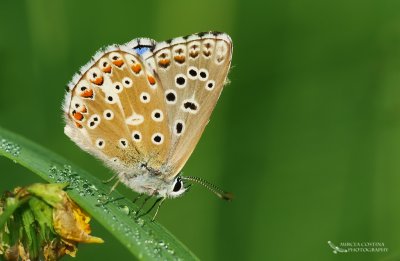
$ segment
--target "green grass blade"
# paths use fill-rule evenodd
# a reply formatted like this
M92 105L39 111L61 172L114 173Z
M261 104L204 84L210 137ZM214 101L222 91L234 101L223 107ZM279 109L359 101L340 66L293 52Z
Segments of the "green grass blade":
M76 202L109 231L135 256L143 260L174 260L178 259L189 260L199 260L194 254L161 225L155 222L151 222L151 217L145 216L135 219L134 212L139 208L132 201L125 198L116 191L108 195L110 188L86 171L72 164L62 157L18 135L4 129L0 128L0 155L4 156L25 167L38 175L45 180L52 183L69 183L68 193L72 199ZM104 205L98 203L113 199L119 199Z

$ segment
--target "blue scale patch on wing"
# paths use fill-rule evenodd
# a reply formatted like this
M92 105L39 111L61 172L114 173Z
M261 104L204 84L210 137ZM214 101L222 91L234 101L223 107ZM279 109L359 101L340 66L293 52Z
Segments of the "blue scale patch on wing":
M151 50L150 49L149 47L136 47L138 48L134 48L134 49L138 55L142 56L143 54Z

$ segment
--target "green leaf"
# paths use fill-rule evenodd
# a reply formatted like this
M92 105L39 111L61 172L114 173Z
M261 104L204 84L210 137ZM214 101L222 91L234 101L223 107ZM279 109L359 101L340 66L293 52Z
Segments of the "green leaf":
M0 128L0 154L27 168L45 180L51 183L69 183L68 193L72 199L84 209L111 233L136 257L143 260L174 260L178 259L189 260L199 260L191 251L162 226L156 222L151 222L151 217L145 216L139 218L135 218L135 213L138 208L132 201L125 198L119 193L115 191L108 195L110 188L86 171L72 164L62 157L20 136L4 129ZM112 202L107 204L98 204L105 201Z
M27 191L36 196L44 200L45 202L53 207L56 207L61 201L62 203L62 193L61 193L64 188L68 186L68 184L56 183L58 184L44 184L36 183L38 184L33 184L27 187Z
M16 198L7 198L5 205L5 208L3 212L0 216L0 230L3 230L4 225L5 225L9 218L19 206L26 202L29 198L20 199Z

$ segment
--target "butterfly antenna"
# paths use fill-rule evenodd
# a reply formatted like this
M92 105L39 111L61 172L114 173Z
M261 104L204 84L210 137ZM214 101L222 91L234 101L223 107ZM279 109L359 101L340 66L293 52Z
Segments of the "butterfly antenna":
M197 177L187 176L182 176L181 178L184 180L192 181L197 183L205 187L212 192L217 195L221 199L229 201L233 199L233 194L228 192L223 191L223 190L207 181L203 179Z

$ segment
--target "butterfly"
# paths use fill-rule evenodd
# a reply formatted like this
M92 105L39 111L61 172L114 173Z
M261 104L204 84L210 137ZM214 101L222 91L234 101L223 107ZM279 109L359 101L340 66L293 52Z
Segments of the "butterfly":
M114 187L121 182L141 195L155 196L159 203L155 216L164 199L177 197L183 194L188 188L182 181L192 181L202 184L223 199L231 200L231 194L223 191L205 180L195 177L185 177L181 175L181 170L192 153L209 121L212 112L226 82L232 56L232 40L227 34L216 32L204 32L176 38L162 42L158 42L147 38L138 38L122 45L112 45L102 49L95 54L89 63L83 66L68 85L63 107L66 126L64 130L65 134L82 149L100 159L116 173L117 182Z

